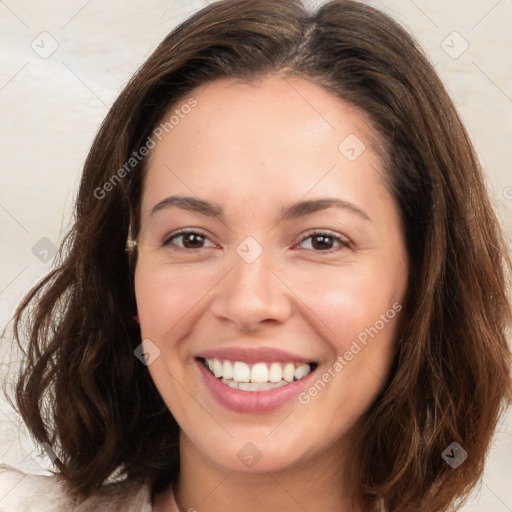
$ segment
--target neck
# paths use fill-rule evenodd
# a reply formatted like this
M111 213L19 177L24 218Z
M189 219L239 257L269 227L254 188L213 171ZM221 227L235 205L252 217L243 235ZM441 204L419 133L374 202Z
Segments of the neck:
M203 512L217 512L225 510L244 510L244 512L259 512L263 509L267 512L304 512L304 510L321 510L325 512L360 512L350 506L348 492L343 487L342 479L344 467L341 442L337 449L331 446L327 452L316 455L307 461L301 461L294 467L273 472L247 473L232 471L217 465L198 451L186 436L182 433L180 440L180 475L174 487L176 501L181 512L192 512L197 509Z

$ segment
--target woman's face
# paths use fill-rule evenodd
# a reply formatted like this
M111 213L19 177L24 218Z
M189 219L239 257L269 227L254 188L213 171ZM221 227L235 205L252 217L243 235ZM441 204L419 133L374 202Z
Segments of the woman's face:
M194 90L191 99L173 107L164 121L174 115L173 121L159 131L150 154L143 193L135 284L139 318L151 375L162 397L182 429L184 445L197 456L231 470L274 471L333 453L334 445L341 446L384 385L394 356L398 323L409 272L398 208L383 182L382 162L371 146L377 135L364 114L308 80L273 76L251 84L225 79Z

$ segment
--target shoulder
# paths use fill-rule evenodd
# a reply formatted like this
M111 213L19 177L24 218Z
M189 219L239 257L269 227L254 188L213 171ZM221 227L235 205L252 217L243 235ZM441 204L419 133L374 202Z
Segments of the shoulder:
M0 512L96 512L100 510L107 510L111 512L151 512L151 496L149 484L132 485L125 482L105 485L102 490L84 501L79 502L73 499L67 491L65 484L54 476L35 475L22 472L14 467L4 464L0 464Z
M0 464L0 512L12 512L22 510L28 512L58 512L72 509L72 502L61 482L52 476L34 475L22 472L14 467L4 464Z

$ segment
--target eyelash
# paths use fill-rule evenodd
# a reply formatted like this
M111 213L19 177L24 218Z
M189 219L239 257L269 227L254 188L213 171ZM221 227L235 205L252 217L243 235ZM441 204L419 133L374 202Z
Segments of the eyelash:
M327 250L321 250L307 249L307 250L322 254L331 254L347 248L351 248L351 245L349 241L328 231L315 230L304 236L299 243L299 245L309 238L313 238L316 236L322 236L330 238L339 243L339 247ZM171 241L178 237L189 234L198 235L205 239L209 238L201 232L190 230L181 230L167 238L163 241L162 245L166 247L170 247ZM178 247L172 247L172 251L180 252L193 251L203 249L203 247L194 249Z

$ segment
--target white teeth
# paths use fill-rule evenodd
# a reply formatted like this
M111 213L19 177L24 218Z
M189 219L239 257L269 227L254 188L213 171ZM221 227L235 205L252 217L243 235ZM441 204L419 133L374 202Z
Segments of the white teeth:
M231 362L227 360L225 360L223 364L222 376L226 379L232 379L233 377L233 366Z
M266 363L258 363L253 366L251 373L251 379L250 379L252 383L264 383L268 381L268 369Z
M221 379L221 383L222 382L232 388L250 392L259 391L264 391L277 388L286 385L287 383L286 381L282 380L278 383L264 382L266 383L239 383L232 380Z
M217 360L219 359L214 359L213 362L213 372L216 378L217 377L221 377L223 374L223 367L221 361Z
M246 363L237 361L233 365L233 380L241 383L243 382L247 383L250 382L250 367Z
M308 364L301 364L295 368L294 379L298 380L302 378L308 374L310 369Z
M300 380L311 372L311 368L309 364L303 363L299 364L274 362L270 364L263 362L257 363L251 366L245 362L237 361L222 360L214 358L206 358L204 361L212 374L217 378L221 378L222 382L233 388L241 389L247 391L256 391L270 389L288 384L295 380Z
M269 374L269 381L273 383L281 382L282 378L282 371L281 364L279 363L275 362L270 365Z
M283 374L283 379L287 381L288 382L292 382L294 377L295 369L295 365L291 363L289 363L284 367Z

